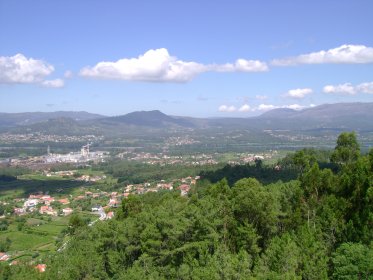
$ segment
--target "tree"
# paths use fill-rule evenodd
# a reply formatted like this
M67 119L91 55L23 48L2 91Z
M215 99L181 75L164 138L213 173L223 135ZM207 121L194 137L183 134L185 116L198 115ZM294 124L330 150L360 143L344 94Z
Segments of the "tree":
M368 154L369 163L370 171L373 172L373 148L371 149L370 150Z
M299 270L301 255L300 249L295 242L290 234L286 233L279 237L277 236L272 239L267 249L261 257L255 269L256 275L259 279L302 279L298 272Z
M264 187L256 180L251 178L243 179L237 182L232 189L234 215L239 224L249 223L253 226L258 235L259 235L263 238L259 241L262 245L267 242L269 238L275 234L277 230L277 225L280 206L274 195Z
M331 157L331 161L335 163L342 164L342 165L354 162L355 161L359 158L360 154L360 147L358 142L356 136L355 132L344 132L339 135L337 140L337 144Z
M373 252L372 243L370 247L357 243L343 243L336 251L333 255L332 261L334 268L333 274L333 278L337 280L342 279L349 279L353 280L366 279L373 279Z
M8 251L12 242L8 237L4 240L0 240L0 252L4 252Z
M77 214L73 214L70 218L68 223L71 234L72 232L73 234L76 230L85 226L85 223L83 219Z

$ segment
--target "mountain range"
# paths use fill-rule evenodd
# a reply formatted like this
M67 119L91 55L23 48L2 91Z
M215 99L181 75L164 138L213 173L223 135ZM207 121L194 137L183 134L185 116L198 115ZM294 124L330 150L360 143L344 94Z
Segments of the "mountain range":
M189 129L225 129L276 130L305 131L317 131L330 130L335 131L352 130L360 132L373 132L373 103L339 103L335 104L326 104L301 110L283 109L274 109L256 117L242 118L197 118L166 115L158 110L133 112L125 115L111 117L83 112L69 112L63 111L48 113L37 112L33 113L0 113L0 130L17 133L34 132L57 134L110 134L124 133L129 131L144 130L167 130L174 129L178 130Z

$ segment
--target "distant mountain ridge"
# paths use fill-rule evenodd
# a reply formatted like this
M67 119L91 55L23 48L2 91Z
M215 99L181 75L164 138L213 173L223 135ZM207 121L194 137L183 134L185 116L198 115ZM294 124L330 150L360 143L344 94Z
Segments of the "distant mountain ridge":
M283 109L275 109L267 112L256 118L257 120L261 121L263 126L274 128L274 127L278 127L282 129L292 127L302 130L309 129L335 128L355 130L373 130L373 103L337 103L335 104L325 104L301 110Z
M300 110L296 110L285 108L274 109L264 113L258 117L261 118L268 118L272 117L289 118L301 118L305 117L318 118L322 118L329 117L336 118L344 116L373 116L373 103L336 103L334 104L325 104Z
M84 111L58 111L54 112L36 112L14 113L0 113L0 127L11 127L29 125L37 123L42 122L48 121L49 119L64 118L70 118L77 121L82 121L96 119L106 117L102 115L89 113Z
M371 103L348 103L326 104L301 110L295 110L282 108L269 111L257 117L241 118L197 118L166 115L158 110L133 112L125 115L110 117L84 112L20 113L14 114L0 113L0 128L18 133L25 131L59 134L65 133L81 135L85 133L106 134L123 134L135 130L147 131L176 129L180 130L191 129L209 129L236 130L245 129L258 131L269 130L283 130L300 131L329 130L338 131L349 130L373 132L373 102ZM57 133L60 129L61 133Z
M158 127L158 128L163 127L172 126L172 125L184 127L194 127L193 123L183 118L169 116L163 113L158 110L154 110L150 111L140 111L134 112L124 115L112 117L108 117L103 119L100 119L99 122L108 123L106 122L126 124L128 125Z

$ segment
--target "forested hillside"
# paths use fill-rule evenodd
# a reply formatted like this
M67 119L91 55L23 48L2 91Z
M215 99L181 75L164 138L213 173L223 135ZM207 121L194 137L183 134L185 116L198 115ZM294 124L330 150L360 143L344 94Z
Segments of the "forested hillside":
M321 164L322 155L306 151L300 151L280 162L273 174L284 172L291 179L290 169L297 172L297 179L287 181L285 176L275 183L253 178L238 179L233 169L226 168L226 176L223 169L217 173L204 173L205 177L191 192L188 197L183 197L177 192L162 192L128 197L116 214L116 219L89 227L79 222L79 216L70 226L72 237L66 249L52 256L46 261L47 271L39 274L33 267L21 266L1 267L0 279L373 279L373 150L362 156L354 133L343 133L339 137L329 162ZM251 174L265 174L262 165L258 161ZM207 179L214 175L219 181L211 184Z

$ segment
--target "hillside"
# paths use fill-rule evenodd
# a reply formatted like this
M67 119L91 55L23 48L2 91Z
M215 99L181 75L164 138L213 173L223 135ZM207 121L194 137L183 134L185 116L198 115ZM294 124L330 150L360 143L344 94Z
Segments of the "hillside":
M326 104L298 111L289 109L275 109L265 113L255 119L259 124L268 129L308 130L317 129L338 129L345 130L368 131L373 131L373 103L339 103L335 104Z
M298 111L289 109L274 109L256 117L242 118L198 118L174 116L167 115L157 110L134 112L124 115L109 117L83 112L26 113L8 114L0 112L0 129L5 130L10 130L17 133L36 132L58 134L66 133L79 135L84 133L89 134L119 135L131 133L151 134L155 132L175 130L181 131L188 130L211 129L217 131L249 130L258 132L268 130L309 131L322 131L326 130L335 131L353 130L359 132L373 132L373 103L340 103L338 104L326 104Z
M195 125L185 119L179 117L175 117L169 116L163 113L158 110L154 110L152 111L142 111L134 112L124 115L100 119L98 122L103 124L110 123L114 123L130 125L135 126L146 126L159 128L163 127L172 126L191 127Z
M0 128L8 128L18 126L24 126L31 125L36 123L48 121L49 119L64 118L70 118L76 121L82 121L96 119L104 117L104 116L98 114L94 114L82 111L78 112L70 111L59 111L55 112L36 112L14 113L0 113Z

